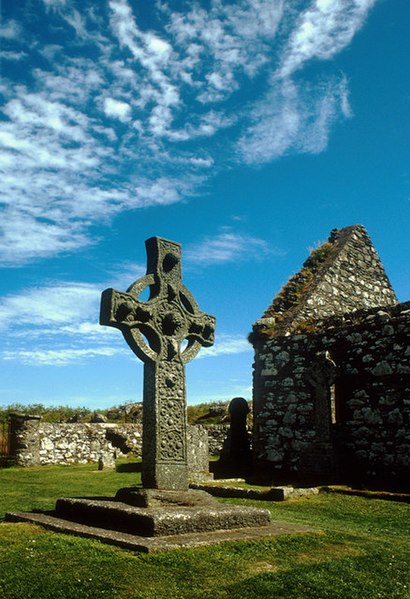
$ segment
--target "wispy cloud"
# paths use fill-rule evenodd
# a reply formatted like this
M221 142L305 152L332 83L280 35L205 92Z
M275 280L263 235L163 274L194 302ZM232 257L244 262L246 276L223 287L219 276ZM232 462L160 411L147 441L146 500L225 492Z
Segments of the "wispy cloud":
M45 0L37 5L44 30L35 32L23 0L14 12L12 21L5 18L0 28L6 59L0 91L2 99L0 174L2 179L0 265L13 266L75 249L94 242L89 225L108 221L120 212L156 205L169 205L194 195L203 183L219 169L233 163L257 165L297 152L323 152L335 121L350 116L347 77L321 74L307 85L302 71L309 61L328 61L347 46L364 22L375 0L307 0L291 6L283 0L239 0L233 3L211 0L205 7L187 2L162 2L150 5L151 22L148 29L140 17L140 6L127 0L104 0L97 6L90 0ZM213 248L214 261L222 259L224 248ZM12 68L15 60L24 60L25 69Z
M9 334L4 336L5 341L1 355L4 360L17 361L23 364L64 366L74 362L83 361L100 356L113 356L125 350L125 344L118 332L108 327L101 327L98 322L101 291L108 285L76 282L55 283L28 289L18 294L14 294L3 297L0 308L0 330Z
M101 293L101 288L91 284L70 282L58 285L53 285L31 289L19 294L6 296L2 300L0 308L0 326L3 328L18 324L22 326L41 326L53 324L69 324L90 319L95 320L98 313L98 306Z
M270 91L262 101L256 104L250 115L251 124L244 135L239 139L238 148L242 160L249 164L262 164L294 152L305 153L319 153L326 148L332 125L342 118L349 118L351 114L346 77L324 82L316 88L306 84L302 89L290 79L276 80L272 83Z
M84 348L65 347L50 349L36 347L36 349L20 349L18 348L8 349L2 352L2 359L6 361L15 361L25 365L36 366L55 366L60 367L87 361L97 358L104 357L110 358L120 356L124 359L133 359L133 355L124 343L116 343L93 345L92 338L88 340L88 347ZM204 349L198 354L197 358L210 358L225 355L239 354L253 351L251 346L245 338L240 336L221 335L216 338L214 346Z
M282 255L282 251L276 248L271 248L265 240L260 239L250 236L236 233L228 229L215 236L206 238L196 244L187 247L184 251L184 257L188 264L205 266L230 262L238 260L259 259L264 258L269 254Z
M21 28L19 24L16 20L10 20L0 24L0 37L5 39L12 39L17 38L21 31Z
M128 103L116 100L112 98L106 98L104 101L104 111L106 116L116 118L123 122L126 122L130 120L131 107Z
M376 0L316 0L311 2L308 8L300 14L286 44L283 49L283 56L278 74L282 77L288 77L303 66L305 62L314 58L328 60L349 44L357 30L361 27L370 9L375 4Z
M64 349L42 350L23 350L7 351L3 352L3 359L7 361L17 361L25 365L46 366L66 366L70 364L81 362L90 359L104 356L109 357L116 355L127 354L126 350L112 347L95 347L97 348L79 349Z
M239 335L220 335L216 335L215 343L212 347L203 349L198 355L197 358L203 358L214 357L222 355L243 353L248 352L253 352L253 348L245 338Z
M6 334L1 356L5 361L16 361L22 364L42 366L46 365L65 366L103 356L110 357L120 355L133 360L133 356L119 332L110 327L100 326L98 320L101 291L110 285L124 290L133 282L145 273L145 266L127 263L118 266L117 270L110 283L91 284L73 281L63 282L54 282L47 285L27 289L21 293L4 296L0 306L0 330ZM206 357L250 351L250 346L242 336L229 336L218 333L215 346L203 351L200 355ZM231 250L226 243L220 251L225 252L224 260L233 259L239 250L238 245L233 248L231 242Z

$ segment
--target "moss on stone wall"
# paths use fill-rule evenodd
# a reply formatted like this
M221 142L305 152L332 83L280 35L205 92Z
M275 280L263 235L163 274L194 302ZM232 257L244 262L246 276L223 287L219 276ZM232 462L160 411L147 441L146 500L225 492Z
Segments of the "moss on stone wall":
M310 290L315 280L315 275L323 266L332 255L335 249L334 243L326 242L319 247L311 251L310 255L304 263L302 268L296 275L292 276L277 295L271 305L265 313L265 317L277 316L286 312L297 306Z
M268 338L297 333L308 333L317 330L317 320L337 314L344 314L379 306L393 305L397 303L397 299L375 249L363 225L353 225L342 229L334 229L325 243L314 249L304 263L301 270L284 285L260 320L256 321L249 339L252 344L258 343Z

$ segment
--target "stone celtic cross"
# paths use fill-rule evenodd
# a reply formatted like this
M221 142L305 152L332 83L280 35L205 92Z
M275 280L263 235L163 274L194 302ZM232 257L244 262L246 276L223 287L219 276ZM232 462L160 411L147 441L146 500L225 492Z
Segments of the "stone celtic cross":
M215 318L201 312L192 295L182 283L181 248L177 243L157 237L146 240L147 260L147 273L124 292L108 289L102 293L100 323L120 329L130 348L144 363L143 420L142 481L145 488L184 490L188 488L186 425L185 363L194 358L202 346L210 347L214 340ZM141 293L147 286L151 290L147 302L138 299Z

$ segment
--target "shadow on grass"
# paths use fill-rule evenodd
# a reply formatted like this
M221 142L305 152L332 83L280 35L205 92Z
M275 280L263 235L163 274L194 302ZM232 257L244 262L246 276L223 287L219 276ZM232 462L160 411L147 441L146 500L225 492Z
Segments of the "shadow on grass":
M137 472L141 473L142 469L142 463L140 462L134 462L130 463L116 464L116 471L120 473L133 472Z
M248 460L240 462L233 460L223 459L225 460L210 461L209 464L210 472L214 475L214 479L221 479L238 478L247 479L250 475L252 471L252 463Z

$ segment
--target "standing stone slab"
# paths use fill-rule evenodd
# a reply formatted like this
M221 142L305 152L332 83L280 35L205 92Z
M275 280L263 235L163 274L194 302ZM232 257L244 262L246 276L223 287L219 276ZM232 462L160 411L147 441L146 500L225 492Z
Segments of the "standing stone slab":
M181 257L181 247L177 243L157 237L146 240L147 258L147 274L131 285L125 293L110 289L103 291L101 302L100 324L119 328L133 352L144 362L142 481L144 487L168 490L188 490L186 422L185 364L196 356L202 346L209 347L214 342L215 319L199 310L197 303L182 282ZM147 286L151 292L147 302L138 299Z

